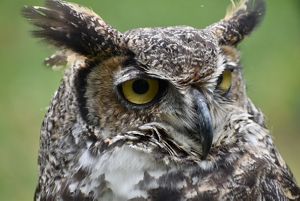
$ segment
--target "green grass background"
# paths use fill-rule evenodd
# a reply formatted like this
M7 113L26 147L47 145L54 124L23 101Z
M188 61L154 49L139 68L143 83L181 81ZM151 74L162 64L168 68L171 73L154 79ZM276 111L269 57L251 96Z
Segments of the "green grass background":
M39 131L42 120L50 100L58 86L63 72L54 72L42 66L42 60L54 50L30 37L29 30L33 28L20 16L21 5L43 5L43 1L35 0L0 0L0 152L0 201L21 200L32 200L38 174L37 163L37 157L39 142ZM249 95L253 100L265 113L268 119L268 124L273 133L274 139L280 151L294 173L298 181L300 181L300 95L300 0L269 0L266 18L261 26L251 37L246 39L240 46L242 53L242 60L245 67L244 72L248 85ZM187 25L202 28L218 20L224 16L226 7L230 4L230 0L153 0L149 1L143 0L125 0L121 1L105 0L73 0L77 2L92 8L104 18L110 24L122 31L137 27L156 26Z

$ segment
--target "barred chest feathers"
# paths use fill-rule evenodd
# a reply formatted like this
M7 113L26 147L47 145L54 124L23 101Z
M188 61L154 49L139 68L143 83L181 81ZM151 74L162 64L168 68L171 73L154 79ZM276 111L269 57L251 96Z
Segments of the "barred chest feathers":
M159 184L156 182L147 183L148 187L144 186L145 190L139 187L148 176L158 179L161 176L166 173L167 167L160 161L155 160L152 155L143 152L132 148L128 146L124 146L116 148L97 157L92 156L89 150L84 150L79 159L78 164L81 169L86 171L85 179L80 182L75 182L69 186L70 192L74 191L79 185L82 192L88 194L91 192L101 192L101 195L95 196L102 200L107 200L120 201L129 200L138 197L148 198L146 189L158 188Z

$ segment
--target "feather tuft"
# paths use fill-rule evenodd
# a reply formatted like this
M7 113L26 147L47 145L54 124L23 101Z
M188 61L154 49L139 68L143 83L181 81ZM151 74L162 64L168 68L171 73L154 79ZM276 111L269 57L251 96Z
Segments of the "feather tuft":
M209 27L209 29L213 31L218 39L220 44L225 45L236 45L244 39L244 37L250 35L260 23L262 20L265 13L266 6L264 0L241 0L238 2L231 0L232 6L228 9L226 14L223 20Z
M104 56L108 56L118 54L123 49L121 43L122 34L108 25L97 15L93 11L75 4L57 0L47 0L45 6L46 7L29 6L25 6L22 11L23 16L27 19L38 28L32 32L34 36L45 40L61 49L68 49L87 57Z

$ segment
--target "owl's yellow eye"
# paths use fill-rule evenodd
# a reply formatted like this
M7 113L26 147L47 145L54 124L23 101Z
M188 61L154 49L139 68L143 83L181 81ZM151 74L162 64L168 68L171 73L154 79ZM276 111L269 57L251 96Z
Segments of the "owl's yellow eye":
M230 70L224 70L224 71L220 77L219 78L217 82L217 88L221 90L225 93L227 93L231 87L232 83L232 71Z
M134 104L140 105L149 103L156 98L159 92L159 81L155 79L132 79L121 84L121 89L124 96L126 100Z

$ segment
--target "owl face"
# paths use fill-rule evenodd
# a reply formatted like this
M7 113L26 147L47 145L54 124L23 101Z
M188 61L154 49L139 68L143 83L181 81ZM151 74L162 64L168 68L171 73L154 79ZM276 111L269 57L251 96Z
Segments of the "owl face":
M244 37L250 33L259 22L264 11L264 1L247 1L236 7L221 21L202 30L189 27L145 28L131 30L122 34L105 23L101 18L91 11L76 5L57 0L48 0L45 7L28 7L24 9L24 15L32 21L39 29L34 32L35 36L40 37L59 47L62 51L45 61L49 64L54 65L66 59L73 67L75 80L70 80L71 84L74 89L80 113L86 123L98 127L101 132L101 138L108 139L130 132L141 132L145 137L150 134L143 131L150 127L154 133L158 130L180 148L201 158L205 158L211 147L218 138L220 130L224 130L230 120L231 112L247 113L245 92L242 80L238 54L235 47ZM75 63L79 60L83 62L79 68Z
M233 101L242 102L244 97L240 93L234 97L232 90L237 88L237 83L240 79L240 70L238 66L237 52L233 48L219 46L215 39L198 30L188 27L176 27L172 28L140 29L130 31L124 34L124 42L132 54L124 55L106 59L87 68L91 71L79 79L86 79L86 85L79 95L86 104L81 106L87 109L86 114L86 120L91 123L96 124L106 133L107 137L112 137L129 131L133 131L148 125L155 124L168 133L173 140L190 151L194 151L200 155L206 155L211 145L215 131L219 129L216 125L223 126L220 122L230 110Z

